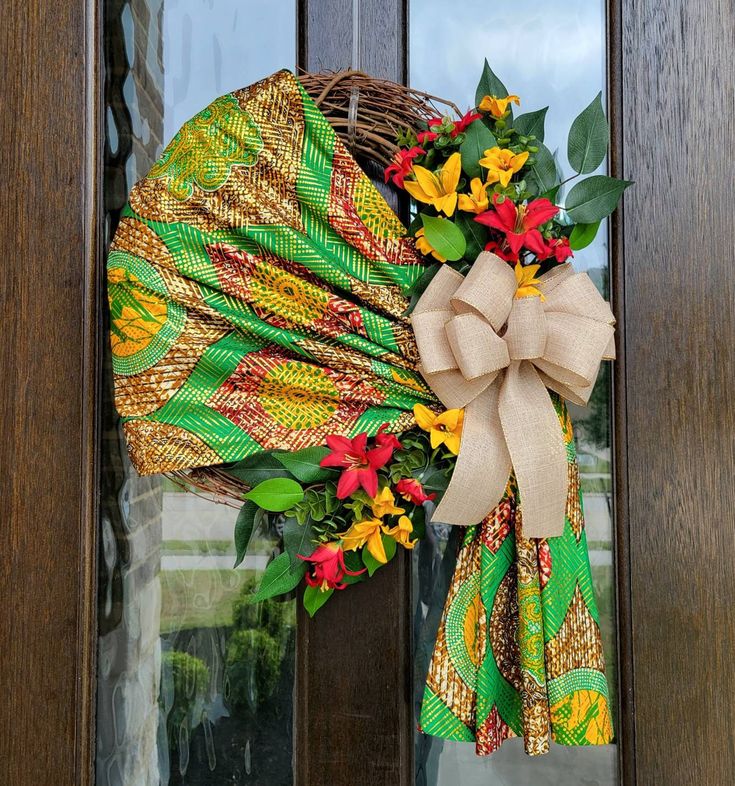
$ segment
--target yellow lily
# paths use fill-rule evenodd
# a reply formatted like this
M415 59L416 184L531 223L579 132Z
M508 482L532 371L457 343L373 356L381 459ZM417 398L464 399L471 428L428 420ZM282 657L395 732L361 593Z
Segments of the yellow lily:
M431 255L436 258L439 262L444 263L447 259L436 251L425 236L424 229L422 226L416 233L415 237L416 247L420 252L426 256Z
M399 518L398 524L390 529L386 529L385 533L391 537L399 544L408 549L413 549L415 545L415 541L410 541L409 538L413 531L412 521L404 515Z
M405 509L401 508L395 506L395 499L394 495L388 487L385 487L373 498L371 507L373 515L377 518L381 518L387 515L399 515L405 513Z
M404 180L404 187L416 200L433 206L439 212L443 212L450 217L455 211L457 203L457 188L461 173L461 156L458 152L451 155L447 160L438 175L431 171L418 165L411 169L417 180Z
M387 564L387 557L382 540L383 523L380 519L375 518L357 522L352 525L349 530L341 535L342 541L342 547L344 551L354 551L365 545L372 556L380 563Z
M509 95L504 98L495 96L485 95L477 108L481 111L489 112L494 117L499 118L504 116L511 102L520 105L520 100L518 95Z
M514 268L518 288L514 298L522 298L527 297L540 296L542 301L545 299L542 292L533 285L540 283L541 280L534 278L541 266L537 264L533 264L524 266L517 262Z
M488 210L489 204L489 200L487 192L488 183L483 183L481 179L476 177L471 180L470 185L471 195L460 194L458 198L458 205L460 210L478 214Z
M446 445L447 449L455 455L459 452L464 413L462 409L450 409L438 415L423 405L417 403L412 409L418 426L430 434L430 441L433 449L442 444Z
M488 184L492 184L499 181L503 187L506 187L514 174L518 172L523 166L528 158L529 154L527 151L517 154L513 153L511 150L494 147L484 151L484 157L479 160L479 164L488 169Z

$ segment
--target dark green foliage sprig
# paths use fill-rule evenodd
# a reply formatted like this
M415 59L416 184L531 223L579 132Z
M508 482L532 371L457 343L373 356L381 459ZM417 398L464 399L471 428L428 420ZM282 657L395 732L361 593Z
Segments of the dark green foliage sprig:
M280 547L268 564L257 589L243 594L235 610L236 615L243 617L244 604L262 604L277 596L291 593L302 580L307 570L306 558L321 544L337 541L356 522L372 516L372 499L360 489L345 500L337 499L337 483L339 472L321 467L319 463L329 451L322 446L291 453L280 451L267 452L223 469L241 479L248 478L257 482L246 494L235 525L236 567L242 564L254 535L260 527L277 525L281 534ZM446 487L455 460L441 449L432 450L427 432L415 429L400 435L402 447L395 451L390 462L378 471L379 488L392 487L400 480L413 478L427 483L427 491L441 495ZM350 584L365 580L382 566L364 549L344 553L345 566L351 571L366 571L356 576L345 575L344 583ZM398 499L397 504L405 508L414 528L413 538L423 537L425 521L422 507ZM314 613L333 594L307 588L303 601L310 613ZM382 535L387 558L392 559L396 552L396 540L386 535Z

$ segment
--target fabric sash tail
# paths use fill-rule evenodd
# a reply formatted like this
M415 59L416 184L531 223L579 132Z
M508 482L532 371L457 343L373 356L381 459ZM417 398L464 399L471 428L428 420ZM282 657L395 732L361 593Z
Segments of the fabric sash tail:
M563 430L569 483L563 535L547 540L528 539L521 535L524 505L512 476L500 504L477 526L467 528L444 609L429 670L420 717L420 727L425 733L457 741L475 741L478 755L491 754L506 738L523 737L525 751L532 756L548 752L550 740L566 745L604 745L614 740L599 621L587 551L576 458L571 426L564 404L556 399L557 429Z

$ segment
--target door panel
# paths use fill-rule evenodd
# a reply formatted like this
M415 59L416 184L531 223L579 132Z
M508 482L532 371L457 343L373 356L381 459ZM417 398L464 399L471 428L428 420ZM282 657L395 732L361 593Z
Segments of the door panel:
M622 134L624 176L637 181L626 200L622 229L625 253L625 305L619 312L625 323L625 360L627 477L633 635L636 759L640 784L729 784L735 772L735 737L730 720L735 683L735 441L735 354L732 349L735 332L735 236L732 143L735 133L733 40L735 31L735 5L725 0L710 3L646 0L622 3Z
M296 783L300 786L322 786L326 784L358 786L408 786L413 780L412 753L413 719L411 701L410 568L409 555L403 552L367 582L353 586L335 603L326 604L312 620L300 610L297 667L296 738ZM403 82L405 71L405 5L395 0L375 0L367 4L348 0L302 0L300 7L301 31L300 66L307 70L353 68L364 69L377 76ZM388 197L397 208L394 194Z
M486 56L509 90L522 98L517 114L550 106L545 123L545 144L554 154L565 179L574 174L566 159L566 140L571 121L600 92L607 94L608 39L606 2L582 1L540 4L534 0L522 0L509 9L471 0L456 7L446 24L439 50L431 36L443 4L437 0L410 0L411 22L409 42L411 85L455 101L462 111L474 104L476 85ZM617 718L617 656L613 546L613 496L611 436L611 364L604 364L588 408L571 406L584 496L585 522L615 722ZM498 782L523 783L613 786L619 783L616 746L571 749L553 744L550 755L532 760L523 753L521 740L510 740L488 759L476 758L473 745L443 741L416 733L416 782L421 786L443 786L459 776L464 785ZM448 585L456 542L448 546L449 527L431 527L433 537L415 551L414 593L422 602L416 604L415 700L418 713L426 671ZM574 268L587 271L606 299L610 298L610 248L608 228L604 222L593 244L574 254ZM606 161L597 173L607 173Z
M241 597L252 590L279 536L267 527L256 533L249 554L237 570L232 569L235 559L233 533L237 509L190 494L162 477L139 477L130 465L111 398L109 355L105 350L103 378L104 401L101 464L96 786L151 786L242 783L281 786L292 783L292 705L295 646L295 600L247 605ZM105 0L103 25L105 62L105 241L109 242L131 185L145 174L181 125L222 93L245 86L294 61L295 15L292 3L279 1L245 15L239 2L213 4L199 1Z
M47 782L51 773L58 783L85 783L92 749L94 631L93 599L95 490L95 353L98 250L96 232L98 174L96 166L97 121L94 11L87 3L68 0L52 4L31 0L21 5L4 2L0 7L0 242L3 260L0 269L0 640L0 783L22 785Z

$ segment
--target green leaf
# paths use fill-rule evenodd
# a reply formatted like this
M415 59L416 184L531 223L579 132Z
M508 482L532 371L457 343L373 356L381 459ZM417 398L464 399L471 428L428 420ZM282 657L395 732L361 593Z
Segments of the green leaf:
M293 452L287 452L274 454L276 459L298 480L308 484L329 479L334 476L334 471L320 466L319 462L330 453L328 447L314 446Z
M260 510L256 504L251 501L247 501L240 510L237 517L234 532L234 539L236 551L236 559L233 568L237 568L242 562L246 554L247 550L255 525L256 519Z
M587 174L597 169L605 158L609 142L609 129L602 104L600 92L596 97L578 116L573 122L568 137L568 158L571 166L578 174Z
M417 230L421 228L422 224L421 219L421 214L417 213L413 217L407 228L409 235L414 236Z
M431 246L442 256L451 262L463 258L466 248L466 244L464 236L458 227L451 221L445 218L422 215L424 230L424 235Z
M558 181L558 176L556 162L550 150L544 144L539 144L539 151L533 155L534 162L530 167L526 179L529 190L533 193L539 195L550 190L555 187Z
M244 459L233 466L224 468L224 471L252 487L266 479L273 478L285 478L290 477L289 473L279 461L270 453L261 453Z
M507 89L490 67L487 59L485 59L483 71L475 93L475 105L479 105L483 98L487 95L503 98L510 94Z
M617 205L624 190L632 184L632 182L600 175L588 178L578 183L570 190L565 203L565 208L573 222L584 224L592 224L611 214Z
M426 532L426 512L423 506L417 506L410 516L413 528L412 537L416 540L424 539Z
M382 563L375 559L365 546L362 552L362 561L368 571L368 575L371 576L386 563ZM383 544L388 562L393 558L396 552L396 541L391 537L385 534L381 534Z
M562 186L561 182L549 190L538 195L547 199L555 204Z
M459 212L456 219L456 224L464 236L466 244L466 248L464 258L473 263L479 254L484 250L488 235L487 230L480 224L474 220L474 214Z
M302 488L295 480L288 478L271 478L260 483L243 496L249 499L265 510L273 512L283 512L297 504L303 499L304 493Z
M298 585L306 571L306 562L299 560L296 564L292 564L289 554L285 552L279 555L269 563L263 575L258 591L249 597L250 602L257 602L278 595L288 593Z
M548 110L548 106L542 109L520 115L513 121L513 128L522 136L535 136L538 142L543 142L544 138L544 129L545 117Z
M421 481L425 491L429 493L436 492L443 493L446 489L449 482L449 478L445 470L437 469L432 471L426 476Z
M594 240L600 225L600 221L588 224L576 224L573 229L569 238L571 249L575 251L580 250L588 246Z
M368 575L364 569L364 565L358 551L348 551L344 553L345 567L358 575L353 575L345 574L342 582L348 585L355 584L365 580Z
M464 142L460 146L462 168L470 178L482 177L482 169L478 160L483 157L485 150L497 146L496 138L481 120L476 120L467 128Z
M299 524L295 518L287 518L284 524L283 533L284 547L289 555L293 564L300 561L297 555L307 557L312 555L315 549L315 545L313 542L313 532L311 521L307 520L305 524Z
M305 609L311 617L327 602L334 592L333 588L323 592L319 587L307 586L304 592L303 599L303 605Z

